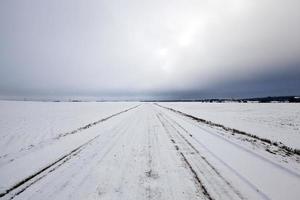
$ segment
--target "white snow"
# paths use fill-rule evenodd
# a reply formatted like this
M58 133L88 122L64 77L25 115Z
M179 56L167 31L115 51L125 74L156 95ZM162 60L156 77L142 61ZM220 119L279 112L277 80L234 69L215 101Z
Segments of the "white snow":
M191 115L220 124L256 135L260 137L269 139L273 141L281 142L288 146L295 148L300 149L300 104L288 103L265 103L267 104L259 103L212 103L190 102L174 102L170 103L160 103L160 104Z
M168 200L207 199L224 200L247 199L298 199L300 192L300 155L283 155L275 151L271 153L265 150L266 144L259 142L250 142L239 138L225 131L198 122L179 114L150 103L141 104L136 102L77 103L13 102L1 101L1 121L0 125L1 135L5 142L1 138L0 149L7 152L0 157L0 199L57 200L73 199L159 199ZM129 108L134 108L72 134L57 138L59 134L73 130ZM190 105L185 103L168 105L173 107L180 105L184 107Z
M23 148L27 148L31 145L35 145L45 140L57 137L60 134L67 133L87 124L104 118L138 104L139 103L133 102L78 102L74 103L68 102L34 102L12 101L0 101L0 156L4 155Z

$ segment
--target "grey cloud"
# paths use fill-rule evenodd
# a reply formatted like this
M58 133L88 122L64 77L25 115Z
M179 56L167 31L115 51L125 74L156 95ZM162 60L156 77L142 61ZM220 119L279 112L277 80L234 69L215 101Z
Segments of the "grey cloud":
M281 95L299 93L299 78L289 75L298 74L300 51L300 23L299 1L243 0L157 1L140 1L136 0L116 1L42 0L43 1L31 0L20 1L12 0L0 1L0 95L46 95L50 96L71 95L108 97L106 96L133 98L183 97L194 96L198 97L211 96L246 96L243 91L248 90L247 96L268 94ZM221 84L223 92L217 90ZM288 76L290 84L285 83Z

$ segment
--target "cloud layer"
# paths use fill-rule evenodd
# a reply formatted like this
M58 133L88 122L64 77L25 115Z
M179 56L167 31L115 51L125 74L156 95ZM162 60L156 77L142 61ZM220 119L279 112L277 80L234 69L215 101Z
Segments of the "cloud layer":
M46 1L29 0L23 1L5 0L0 2L0 94L7 94L71 95L86 96L112 96L167 97L175 93L176 98L218 96L282 95L300 93L299 83L300 43L300 14L298 10L300 2L296 0L277 1L265 0L195 0L170 1L164 0L142 1L138 0L118 1L106 1L52 0Z

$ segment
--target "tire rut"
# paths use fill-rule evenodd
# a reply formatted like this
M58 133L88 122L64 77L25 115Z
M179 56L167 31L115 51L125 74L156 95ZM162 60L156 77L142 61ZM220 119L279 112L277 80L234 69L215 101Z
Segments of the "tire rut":
M55 139L57 140L68 135L71 135L81 131L87 129L107 120L112 118L116 116L129 111L136 108L141 105L137 105L137 106L132 107L122 111L114 114L107 117L94 122L88 124L77 129L70 132L65 133L61 134L54 138Z
M197 187L195 187L199 190L197 191L200 192L207 198L205 199L214 200L208 192L207 188L206 188L196 172L186 157L182 152L170 133L165 124L162 120L160 115L156 114L158 115L156 115L158 119L162 125L170 140L173 143L176 150L179 154L182 160L185 164L189 170L193 177L194 182Z
M173 125L171 124L173 123L175 124L181 129L190 137L194 139L191 133L190 133L184 128L174 120L170 118L166 115L162 115L160 112L161 115L168 124L168 125L172 127L181 139L193 150L216 175L234 192L240 199L245 199L237 189L233 187L231 183L227 181L225 177L201 154L197 148L196 149L187 138ZM172 121L172 123L168 122L171 121ZM172 140L174 141L173 138ZM169 119L166 119L167 118Z

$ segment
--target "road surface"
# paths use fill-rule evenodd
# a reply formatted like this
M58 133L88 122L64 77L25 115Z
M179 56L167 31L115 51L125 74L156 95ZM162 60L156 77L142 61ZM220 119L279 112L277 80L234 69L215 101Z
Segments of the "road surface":
M205 125L154 104L144 104L114 116L102 123L95 124L77 133L53 140L34 148L21 157L17 157L10 162L2 163L0 167L0 199L28 199L32 200L49 199L117 199L162 199L166 200L205 199L299 199L300 193L300 181L299 162L285 158L285 162L265 152L248 142L239 141L228 136L223 132L216 128ZM291 162L295 167L289 167Z

